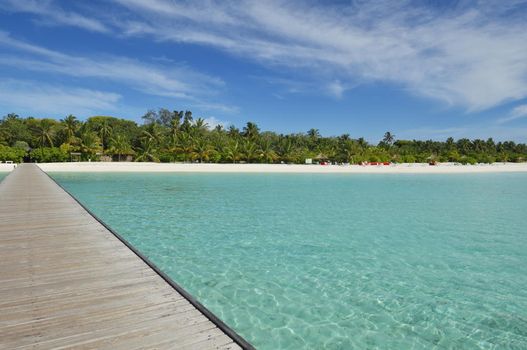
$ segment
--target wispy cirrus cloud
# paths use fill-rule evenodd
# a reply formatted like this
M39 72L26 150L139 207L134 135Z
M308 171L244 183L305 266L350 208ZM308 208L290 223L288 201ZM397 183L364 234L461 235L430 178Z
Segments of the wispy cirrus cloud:
M345 92L352 89L354 86L348 83L344 83L337 79L332 81L322 83L307 79L293 79L277 77L253 76L251 77L257 80L263 81L276 87L275 98L283 99L285 94L318 94L323 93L334 98L338 99L342 98Z
M499 124L504 124L515 120L527 118L527 104L523 104L523 105L516 106L516 107L512 109L508 116L498 119L497 122Z
M38 16L40 22L49 25L64 25L76 27L95 32L107 33L110 32L110 28L100 20L72 11L67 11L53 2L48 0L22 0L4 0L0 5L0 9L4 9L13 12L19 12L32 14Z
M321 91L338 98L357 85L365 83L386 83L396 85L412 94L441 101L449 105L461 106L470 112L488 109L510 101L527 98L527 23L524 19L526 0L502 1L485 1L471 0L446 4L441 2L421 4L408 0L394 2L389 0L340 2L331 4L305 0L233 1L109 0L104 4L113 4L113 10L103 13L76 13L103 26L110 35L148 37L158 41L194 44L216 48L274 69L285 79L307 81ZM30 1L20 5L13 0L8 0L7 6L45 17L47 8L59 8L53 0L42 2ZM59 25L77 25L64 20L50 16Z
M30 115L53 117L62 116L66 113L72 113L85 116L96 114L101 111L118 111L121 95L111 92L89 89L70 87L59 85L45 84L38 82L25 80L5 79L0 79L0 104L11 109L12 112L21 111Z
M149 95L183 100L212 110L235 111L236 107L211 102L213 96L217 95L225 84L221 79L196 72L184 64L171 63L166 65L147 63L129 58L102 54L94 57L75 56L52 50L16 39L5 32L0 32L0 47L6 47L5 53L0 54L0 66L26 71L30 71L81 78L88 78L120 84L124 84L128 87Z
M469 112L487 109L509 101L527 97L527 24L520 16L499 17L505 12L510 13L526 2L517 1L504 4L500 2L483 2L463 3L439 9L416 5L410 1L395 2L389 1L353 2L348 5L319 5L311 2L299 1L288 2L277 0L266 1L224 2L207 1L177 2L165 0L113 0L117 5L127 8L134 21L120 20L113 23L124 33L131 35L149 35L156 39L212 46L268 65L285 67L306 72L319 81L326 81L320 85L332 88L336 96L345 92L333 82L353 86L362 82L386 82L399 85L413 94L443 101L451 105L464 106Z

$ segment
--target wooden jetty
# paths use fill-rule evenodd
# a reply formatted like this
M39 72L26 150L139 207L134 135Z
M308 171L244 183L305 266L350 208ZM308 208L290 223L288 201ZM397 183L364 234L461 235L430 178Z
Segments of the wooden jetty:
M26 164L18 167L0 183L0 349L235 349L254 349L249 344L199 303L79 203L35 165Z

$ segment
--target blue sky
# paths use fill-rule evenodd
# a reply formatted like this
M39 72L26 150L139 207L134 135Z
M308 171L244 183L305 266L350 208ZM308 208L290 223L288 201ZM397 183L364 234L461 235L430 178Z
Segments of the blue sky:
M377 142L388 129L399 138L444 140L447 136L505 139L527 142L527 1L322 1L209 1L119 0L66 1L52 0L1 0L0 5L0 116L14 111L23 116L60 118L71 113L82 119L92 115L112 115L138 121L147 110L162 107L189 110L213 123L241 125L253 120L264 130L283 132L304 132L317 127L323 135L339 135L345 133Z

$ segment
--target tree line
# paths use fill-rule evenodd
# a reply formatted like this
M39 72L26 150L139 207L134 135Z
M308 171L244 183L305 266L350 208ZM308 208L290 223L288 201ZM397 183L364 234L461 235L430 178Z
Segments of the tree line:
M428 140L397 140L390 131L376 144L370 144L363 138L354 139L348 134L330 137L322 137L318 129L311 129L305 133L282 134L270 131L263 131L253 122L248 122L241 130L233 125L226 128L220 124L211 129L203 118L194 118L191 111L172 111L163 108L156 111L151 109L141 118L144 122L140 125L133 121L107 116L93 116L82 122L71 114L59 120L45 118L21 117L15 114L9 114L0 119L0 161L13 161L60 162L74 159L85 160L98 160L104 157L117 161L130 158L136 161L173 162L256 163L303 163L309 158L319 161L358 164L365 162L393 162L402 163L425 162L455 162L464 163L521 162L527 160L527 145L511 141L495 142L492 138L471 140L464 138L456 140L449 138L444 142Z

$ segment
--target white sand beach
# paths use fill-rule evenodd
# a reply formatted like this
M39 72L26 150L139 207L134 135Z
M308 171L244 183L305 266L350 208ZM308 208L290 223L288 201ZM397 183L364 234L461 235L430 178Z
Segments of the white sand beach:
M471 165L457 165L449 163L445 163L432 166L421 163L412 164L372 165L363 166L357 165L300 165L278 164L246 164L168 163L104 162L74 162L72 163L46 163L38 164L43 171L50 172L175 172L244 173L355 173L382 173L386 174L395 173L423 174L434 173L448 174L453 173L481 173L504 172L527 172L527 163L502 163Z
M9 172L15 168L16 164L12 164L0 163L0 172Z

